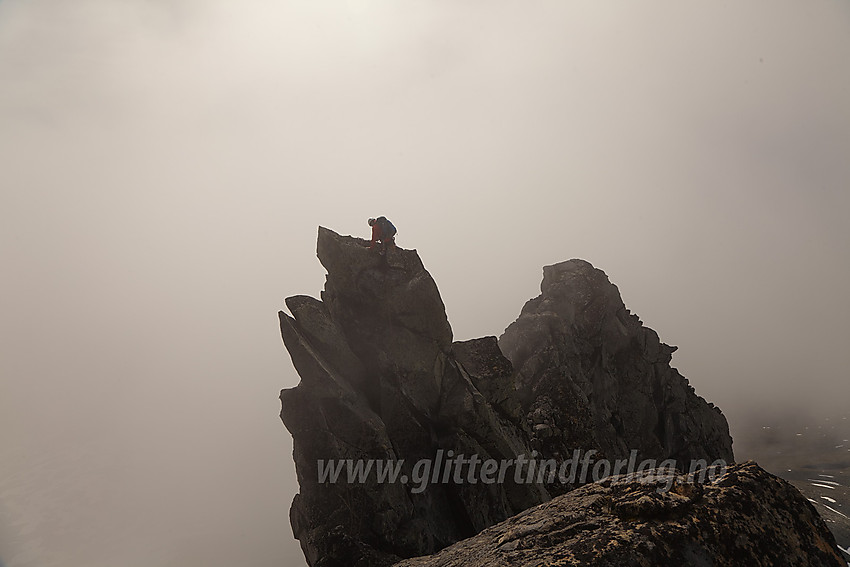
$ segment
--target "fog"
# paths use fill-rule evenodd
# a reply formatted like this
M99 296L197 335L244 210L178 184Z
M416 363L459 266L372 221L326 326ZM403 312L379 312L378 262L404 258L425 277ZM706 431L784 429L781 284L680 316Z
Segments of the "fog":
M700 394L722 407L734 431L754 415L838 413L848 401L850 106L850 4L837 0L601 3L430 1L0 0L0 259L2 263L0 388L0 557L7 567L302 565L303 558L288 523L288 507L297 489L289 435L279 420L278 391L299 381L279 338L276 315L287 295L320 293L325 275L314 254L317 225L367 237L366 218L385 213L399 229L398 245L417 249L440 288L456 340L500 333L538 291L544 265L580 256L606 271L630 309L678 349L672 361Z

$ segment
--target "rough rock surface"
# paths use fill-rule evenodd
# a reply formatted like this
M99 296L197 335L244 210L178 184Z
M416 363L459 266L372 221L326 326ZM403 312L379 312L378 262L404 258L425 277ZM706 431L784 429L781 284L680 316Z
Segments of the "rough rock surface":
M637 475L631 478L615 477L574 490L487 529L434 555L400 561L395 567L597 566L602 567L647 566L780 567L845 567L832 534L810 503L790 484L768 473L751 461L732 466L714 482L697 483L680 474L673 483L666 475Z
M517 320L509 326L499 340L499 345L518 373L517 382L523 411L535 434L533 445L544 458L566 459L575 448L596 450L609 459L626 458L632 450L637 450L639 459L674 459L680 468L688 471L691 461L699 459L733 461L732 442L726 420L719 409L698 396L685 378L669 365L675 348L661 342L655 331L643 326L639 318L626 308L615 285L610 282L604 272L585 261L574 259L544 268L541 295L527 302Z

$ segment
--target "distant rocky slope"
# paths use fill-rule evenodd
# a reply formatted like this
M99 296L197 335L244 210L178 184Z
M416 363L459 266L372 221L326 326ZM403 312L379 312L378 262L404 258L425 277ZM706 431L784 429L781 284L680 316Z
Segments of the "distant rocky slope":
M732 441L727 423L720 410L697 395L686 379L669 365L675 348L661 342L656 332L642 325L640 319L626 308L615 285L611 284L603 271L582 260L571 260L545 267L540 296L527 302L517 320L509 326L498 343L517 371L517 387L522 404L534 429L534 443L544 456L560 458L577 446L593 447L609 459L627 457L632 449L649 457L675 460L681 468L696 459L717 458L733 463Z
M506 519L583 484L583 479L547 478L510 470L495 482L477 481L471 472L448 471L447 461L463 457L511 465L523 457L546 461L563 470L574 451L596 451L598 459L607 458L672 459L683 470L693 460L733 462L728 426L720 411L703 400L669 364L672 350L625 309L618 293L603 272L578 259L545 268L541 296L527 303L518 319L497 342L495 336L455 343L437 287L415 250L389 249L384 257L366 248L366 241L319 228L317 255L328 273L321 300L299 295L285 300L291 315L280 312L282 339L302 380L297 387L281 391L281 418L293 437L295 465L300 487L289 512L293 531L312 566L390 565L404 558L431 555ZM756 525L766 524L765 509L758 507L741 513ZM396 481L379 477L377 467L398 466ZM373 467L359 480L346 477L358 467ZM725 501L708 499L701 505L710 509ZM334 483L327 472L337 464L339 476ZM823 534L810 532L800 535L815 540Z

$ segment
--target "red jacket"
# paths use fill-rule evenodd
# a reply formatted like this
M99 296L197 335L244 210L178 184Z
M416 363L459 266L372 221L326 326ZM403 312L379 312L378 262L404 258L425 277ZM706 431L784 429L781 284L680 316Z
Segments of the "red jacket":
M372 235L370 244L369 248L372 250L379 240L382 240L382 231L379 223L377 221L372 224Z

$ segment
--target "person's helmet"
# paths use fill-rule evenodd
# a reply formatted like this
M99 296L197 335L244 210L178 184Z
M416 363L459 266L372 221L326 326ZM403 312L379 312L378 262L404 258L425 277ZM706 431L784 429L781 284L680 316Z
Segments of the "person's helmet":
M374 218L369 218L368 221L368 225L371 226L376 222L376 219Z

